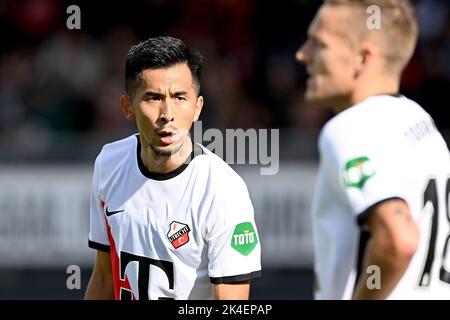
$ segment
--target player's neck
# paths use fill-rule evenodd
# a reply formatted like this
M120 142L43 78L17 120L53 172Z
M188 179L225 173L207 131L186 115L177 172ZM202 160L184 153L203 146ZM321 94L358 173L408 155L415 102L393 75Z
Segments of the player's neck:
M371 80L360 80L356 85L352 95L350 97L349 101L338 106L335 106L334 111L338 113L346 109L364 101L368 98L374 96L386 94L398 94L400 87L400 81L392 77L378 77Z
M141 150L140 155L143 163L146 168L149 172L162 173L168 173L173 171L177 169L184 164L192 151L192 140L187 136L181 148L178 152L173 155L169 156L162 156L157 154L146 144L141 142Z

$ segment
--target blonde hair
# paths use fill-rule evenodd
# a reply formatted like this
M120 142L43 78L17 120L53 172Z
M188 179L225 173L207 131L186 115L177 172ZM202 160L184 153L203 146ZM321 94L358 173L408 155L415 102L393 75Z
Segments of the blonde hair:
M360 10L361 15L355 19L349 19L351 26L351 32L355 32L355 29L359 31L359 40L372 35L381 36L381 40L383 44L384 55L386 56L387 67L396 72L401 72L408 63L414 53L416 46L418 37L419 29L414 7L409 0L325 0L325 5L340 5L351 6L356 9ZM371 5L375 5L380 8L381 16L381 30L374 29L373 32L368 27L366 22L369 17L367 10ZM364 25L359 28L355 28L355 22Z

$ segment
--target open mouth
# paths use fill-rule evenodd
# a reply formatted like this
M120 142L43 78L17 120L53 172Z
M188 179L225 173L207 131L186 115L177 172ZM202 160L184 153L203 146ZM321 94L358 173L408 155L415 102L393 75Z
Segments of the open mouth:
M158 132L158 136L163 137L172 136L176 134L173 132Z
M176 132L174 131L161 131L157 132L157 134L160 138L161 142L162 142L167 145L172 143L173 142L176 135Z

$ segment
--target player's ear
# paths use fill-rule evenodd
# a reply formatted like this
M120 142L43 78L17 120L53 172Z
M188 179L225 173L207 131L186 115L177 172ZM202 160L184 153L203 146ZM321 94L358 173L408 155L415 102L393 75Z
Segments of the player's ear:
M359 53L357 57L356 57L354 69L355 74L355 78L358 78L361 74L366 66L367 58L366 54L364 52L360 52L362 53Z
M120 103L122 112L125 118L131 122L133 122L135 121L135 117L130 98L126 95L122 95L120 98Z
M368 42L365 42L361 44L360 49L357 56L356 55L354 71L355 69L355 78L359 77L360 74L365 70L367 66L370 61L370 58L373 56L374 50L373 46Z
M194 122L198 120L204 103L204 100L203 96L198 96L196 106L196 108L193 121L195 121Z

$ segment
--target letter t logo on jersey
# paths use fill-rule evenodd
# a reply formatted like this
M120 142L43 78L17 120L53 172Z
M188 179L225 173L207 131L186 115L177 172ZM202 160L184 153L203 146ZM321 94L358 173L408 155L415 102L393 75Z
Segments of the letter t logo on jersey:
M232 236L231 245L235 250L242 254L246 256L250 254L256 246L258 242L257 234L256 233L251 222L245 222L238 224L235 228Z

